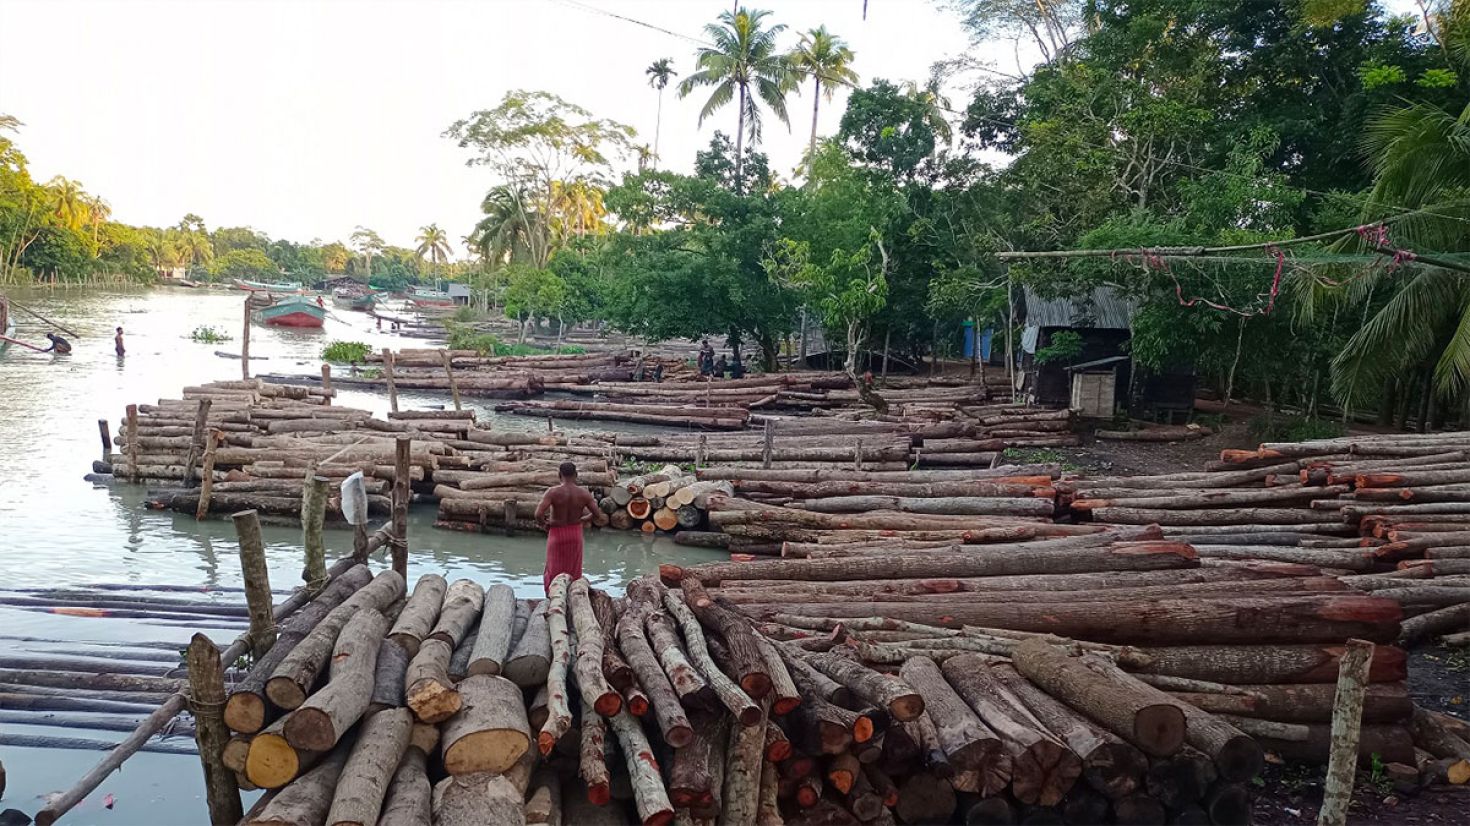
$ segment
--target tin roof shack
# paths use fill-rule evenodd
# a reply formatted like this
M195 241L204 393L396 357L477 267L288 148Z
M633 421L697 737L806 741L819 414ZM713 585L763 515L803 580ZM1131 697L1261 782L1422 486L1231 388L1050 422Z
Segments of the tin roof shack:
M1029 288L1024 289L1025 322L1022 338L1022 366L1025 376L1024 393L1037 404L1074 406L1078 399L1091 400L1082 407L1084 416L1106 417L1112 414L1100 408L1107 405L1108 394L1102 391L1100 373L1112 372L1114 403L1123 403L1133 417L1172 421L1179 417L1187 418L1192 410L1196 379L1193 364L1176 365L1158 373L1135 368L1128 353L1132 320L1138 304L1109 287L1099 287L1084 295L1068 299L1045 299ZM1074 387L1082 381L1087 387Z

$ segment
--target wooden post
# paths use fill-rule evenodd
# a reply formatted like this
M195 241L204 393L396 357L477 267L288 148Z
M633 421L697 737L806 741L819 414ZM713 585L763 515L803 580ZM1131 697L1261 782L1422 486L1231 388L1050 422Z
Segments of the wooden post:
M406 579L408 514L410 494L410 461L412 440L408 437L400 437L396 440L395 467L391 505L393 533L392 558L392 569Z
M224 671L217 647L203 633L195 633L186 651L191 698L191 708L195 721L195 736L204 773L207 801L211 824L237 824L244 817L236 777L222 762L222 752L231 735L223 719L223 709L226 699L223 678Z
M329 400L332 393L331 376L331 365L324 363L321 368L322 388Z
M392 351L385 347L382 352L384 367L384 373L389 394L390 410L395 413L399 411L394 374L394 357Z
M272 598L257 510L245 510L232 515L239 543L241 564L250 623L251 649L256 657L263 656L276 641L276 632L272 612Z
M111 464L112 441L107 419L103 418L98 420L98 425L102 446L102 460L104 463Z
M367 527L365 523L354 525L354 547L353 558L355 562L366 563L369 555Z
M503 504L503 512L504 532L507 537L515 536L514 523L516 516L516 502L513 500L506 500Z
M891 328L885 332L884 345L881 364L880 382L886 389L886 384L889 362L889 354L891 335ZM975 350L978 352L978 345Z
M212 399L204 398L198 402L189 451L187 455L185 466L184 481L185 486L191 486L193 482L195 464L209 436L206 429L208 417L212 403Z
M706 464L707 448L707 434L700 434L698 440L696 455L696 468L702 467Z
M138 453L138 407L135 403L126 407L126 416L127 454L130 467L129 477L132 482L136 483L139 478L137 459Z
M250 304L250 297L252 293L247 295L244 305L244 314L241 347L242 379L246 380L250 379L249 362L249 348L250 328L252 311Z
M1358 759L1364 695L1374 648L1371 642L1354 639L1348 641L1341 657L1331 727L1331 741L1328 767L1324 785L1324 797L1318 820L1318 826L1345 826Z
M440 354L446 373L448 382L452 395L455 410L462 410L459 390L455 376L453 372L451 359L448 349L442 349Z
M313 592L323 587L327 579L323 530L328 493L328 480L309 471L303 489L302 512L303 538L305 553L305 566L302 577Z
M204 450L203 462L201 472L201 483L198 504L196 508L196 520L202 520L208 513L211 500L216 450L218 445L224 439L221 431L212 431L207 438Z
M863 461L863 444L862 439L857 439L855 444L854 461L854 469L858 471L862 471Z
M548 415L547 420L547 433L554 433L555 431L554 422L553 417Z
M771 421L767 419L764 425L764 429L762 455L762 467L767 469L771 467L773 448L773 432Z

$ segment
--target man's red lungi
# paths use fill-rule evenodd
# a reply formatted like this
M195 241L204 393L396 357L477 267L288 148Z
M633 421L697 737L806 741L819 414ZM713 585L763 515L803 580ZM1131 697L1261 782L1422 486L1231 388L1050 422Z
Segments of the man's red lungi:
M566 573L574 580L582 576L583 551L583 530L581 524L552 526L548 531L546 563L543 579L544 588L549 591L549 584L559 574Z

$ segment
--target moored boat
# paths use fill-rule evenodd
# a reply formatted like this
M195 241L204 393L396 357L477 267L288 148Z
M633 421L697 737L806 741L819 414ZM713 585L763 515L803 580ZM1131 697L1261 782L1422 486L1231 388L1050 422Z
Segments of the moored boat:
M254 314L254 320L265 325L312 328L323 328L326 311L319 298L314 298L303 296L284 296Z
M343 289L333 291L333 303L337 306L356 311L368 311L375 305L375 295L372 291L365 292Z
M302 284L295 282L288 282L270 283L258 282L245 279L234 279L233 284L239 289L250 291L288 292L302 290Z

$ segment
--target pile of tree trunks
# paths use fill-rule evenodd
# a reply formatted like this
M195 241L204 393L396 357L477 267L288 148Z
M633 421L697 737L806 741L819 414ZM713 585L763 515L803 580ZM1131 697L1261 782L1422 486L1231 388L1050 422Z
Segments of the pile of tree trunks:
M707 430L736 430L745 428L750 413L745 407L727 406L704 407L692 405L634 404L598 401L547 400L497 404L496 412L539 417L552 417L574 420L590 420L613 421Z
M608 515L610 525L615 528L638 530L646 534L662 533L691 536L711 536L708 526L708 513L711 499L730 495L734 490L728 482L704 481L674 465L667 465L656 472L629 477L607 487L599 500L600 509ZM718 540L707 540L702 544L727 547Z
M473 350L425 349L404 348L394 355L394 380L398 387L447 391L451 389L450 374L461 393L485 397L522 398L539 395L546 390L558 390L598 382L625 382L633 377L632 357L624 351L518 356L485 355ZM350 381L378 385L386 384L386 375L369 378L353 377ZM381 365L383 361L382 353L371 353L366 360L369 365Z

